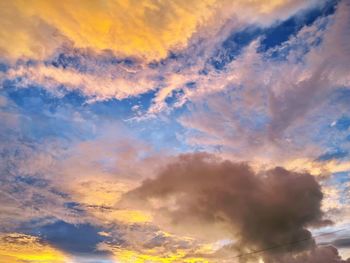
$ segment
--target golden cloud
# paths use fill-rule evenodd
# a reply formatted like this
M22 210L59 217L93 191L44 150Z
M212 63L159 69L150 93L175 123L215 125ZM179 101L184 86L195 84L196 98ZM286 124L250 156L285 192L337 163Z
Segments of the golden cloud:
M15 263L24 262L31 262L54 263L62 263L67 262L67 257L61 252L53 248L48 245L41 243L39 239L36 237L28 235L16 233L12 233L8 234L2 234L0 237L0 261L3 262Z
M52 39L61 41L65 38L73 43L78 48L93 48L99 50L109 49L127 55L135 55L144 56L150 59L165 57L169 49L184 46L193 33L200 22L210 15L212 6L215 0L200 0L188 1L184 0L164 1L138 0L90 1L56 1L48 0L26 1L16 0L1 3L0 14L2 21L0 25L1 37L0 48L5 51L11 56L29 56L38 57L48 54L49 48L57 46Z
M194 257L188 256L186 251L180 249L175 252L170 253L166 255L159 255L159 251L152 251L152 248L148 251L141 252L133 250L125 249L118 247L114 247L110 245L105 243L101 243L98 248L105 250L110 251L118 262L124 262L145 263L149 262L166 263L176 263L180 262L189 263L209 263L210 261L204 258L200 257Z
M221 23L224 16L219 19L211 19L216 15L229 11L228 16L241 16L254 21L260 18L273 17L277 14L287 14L311 1L271 0L230 1L226 0L171 0L166 1L156 0L119 0L103 1L93 0L83 1L75 0L71 1L67 0L56 1L52 0L38 0L34 1L15 0L11 1L0 1L0 52L10 58L16 58L24 56L38 58L43 58L49 55L64 42L72 43L77 48L90 48L96 50L111 50L118 54L143 57L149 60L162 58L166 56L169 50L185 47L189 40L201 25L209 21L216 23Z

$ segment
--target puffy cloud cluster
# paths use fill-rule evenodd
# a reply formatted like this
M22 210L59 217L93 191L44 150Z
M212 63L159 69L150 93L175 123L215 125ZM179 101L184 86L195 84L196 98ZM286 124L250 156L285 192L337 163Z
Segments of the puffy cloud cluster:
M321 203L323 196L320 186L312 175L305 173L301 174L277 168L261 172L254 172L248 164L220 160L211 154L199 153L179 156L175 161L164 168L156 178L144 181L142 185L126 194L121 201L122 205L131 204L153 210L155 213L154 217L156 221L175 230L196 235L201 234L210 239L210 232L221 233L214 238L223 237L236 239L236 248L261 249L283 244L298 243L283 248L277 252L303 249L314 246L313 240L307 227L323 225L330 222L322 218Z
M288 41L265 52L261 52L261 40L257 39L244 48L240 55L219 72L211 71L207 76L196 78L198 89L185 89L183 98L190 102L189 113L181 115L180 120L184 127L190 128L187 138L188 143L195 145L221 146L228 151L239 154L244 160L253 158L282 160L297 156L311 158L315 158L320 151L320 145L331 139L324 133L319 133L348 110L346 104L340 102L335 104L336 97L340 87L344 87L345 92L349 84L349 78L350 64L346 58L349 57L349 21L350 13L349 4L344 1L339 3L336 12L333 16L320 18L311 25L303 27L296 35L290 36ZM338 136L329 131L333 138ZM290 150L285 151L286 147Z

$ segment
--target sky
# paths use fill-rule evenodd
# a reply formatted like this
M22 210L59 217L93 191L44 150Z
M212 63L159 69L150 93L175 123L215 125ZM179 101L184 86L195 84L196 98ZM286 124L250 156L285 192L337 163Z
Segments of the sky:
M342 0L35 0L0 1L0 262L13 263L310 263L347 263L350 259L350 0Z

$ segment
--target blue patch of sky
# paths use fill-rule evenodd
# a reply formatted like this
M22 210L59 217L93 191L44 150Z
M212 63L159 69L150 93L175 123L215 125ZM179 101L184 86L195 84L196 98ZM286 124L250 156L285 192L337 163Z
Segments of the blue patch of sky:
M175 151L182 151L185 147L185 143L178 139L177 133L183 133L183 127L176 122L175 118L180 115L181 109L175 110L168 116L145 121L126 121L138 114L137 112L145 113L150 106L155 95L156 91L152 91L138 96L121 100L113 99L88 103L83 95L78 92L66 92L58 96L43 88L38 86L31 86L23 88L18 87L16 81L7 81L0 92L0 96L4 96L9 102L2 111L14 111L21 119L18 137L22 138L22 142L29 142L37 145L49 139L60 140L61 144L70 143L76 143L82 140L91 140L98 136L98 127L104 124L121 121L128 127L131 134L142 140L151 143L155 148L160 150L166 148ZM172 103L175 103L175 97L182 94L175 94ZM133 108L135 105L139 105L137 109ZM188 85L195 85L193 82Z
M225 40L223 42L221 46L214 54L209 60L209 62L214 68L218 70L222 70L226 65L237 57L241 53L242 49L250 43L260 35L262 31L260 28L253 26L243 29L242 31L236 32L231 35Z
M125 121L135 116L135 112L131 109L136 105L139 105L139 111L146 112L150 105L155 95L155 91L148 92L139 96L120 100L113 99L91 103L87 103L85 98L77 92L70 92L58 97L42 88L33 86L25 88L17 88L15 84L11 85L7 83L1 93L14 103L19 113L25 116L21 124L21 132L25 136L27 141L33 141L37 143L48 138L63 139L70 141L94 139L97 135L92 127L101 123L117 121L124 121L125 125L133 130L133 135L152 144L155 148L160 150L166 148L178 151L182 151L184 147L184 143L179 141L176 133L182 133L182 128L173 118L180 113L181 109L176 110L164 119L160 118L144 121ZM83 120L82 122L74 121L75 112L79 114Z
M322 161L327 161L337 159L342 159L348 156L349 155L348 151L340 149L336 149L332 151L329 151L323 154L317 158L317 160Z
M5 63L1 63L0 61L0 72L6 72L8 69L9 68L7 64Z
M33 140L38 141L50 138L57 138L71 140L82 140L94 138L96 135L94 127L98 126L101 122L120 121L131 118L136 114L132 106L139 105L138 111L147 111L156 92L149 92L136 97L129 98L122 100L113 99L88 103L85 97L77 91L70 91L58 96L41 87L35 86L30 86L20 89L15 81L5 81L4 85L0 92L0 96L5 97L10 103L1 109L2 111L13 112L20 116L20 131L21 135L29 140Z
M309 26L315 22L318 18L330 15L335 12L336 5L338 1L331 0L333 1L326 1L325 4L321 5L309 10L307 10L288 19L283 21L276 25L266 29L263 34L264 35L259 48L259 52L265 52L269 49L275 47L288 40L291 36L296 34L301 28L305 26Z
M348 106L349 105L350 95L350 87L340 87L336 89L335 90L333 95L331 98L331 102L333 105L337 105L342 104L340 105Z
M23 183L40 188L45 188L47 187L49 183L47 180L33 176L22 176L20 175L15 177L15 182L18 183L18 182Z
M179 98L184 95L184 91L181 89L177 90L174 90L170 96L168 96L165 100L165 104L166 102L167 106L172 107L174 106L174 103L178 102Z
M136 137L151 144L156 151L165 150L175 153L183 152L189 150L189 147L186 143L183 138L187 129L180 125L177 119L181 116L187 111L187 107L182 107L171 110L172 111L165 115L160 114L160 115L154 118L148 118L144 120L131 120L125 123L133 132Z
M306 10L286 20L276 23L268 28L263 28L256 25L252 25L242 29L242 30L234 33L224 40L219 49L214 52L213 56L209 59L208 63L213 66L217 70L223 70L227 64L236 59L243 49L253 41L259 38L261 39L260 45L258 48L258 52L263 53L286 42L290 37L296 35L304 26L308 26L314 23L318 18L328 16L334 13L338 2L337 0L330 0L314 8ZM280 55L276 50L275 53L271 54L273 58Z
M306 126L308 130L299 131L300 135L304 133L310 134L310 138L312 142L320 146L324 150L323 155L319 156L321 159L342 158L346 160L350 159L349 155L345 156L345 152L350 152L349 144L350 138L350 116L348 113L349 109L350 90L347 88L338 88L334 87L328 94L328 100L322 104L320 109L316 113L311 115Z
M325 122L324 124L318 125L311 127L311 138L312 142L318 145L323 149L323 153L319 155L316 159L319 161L338 160L347 160L350 158L349 151L349 145L347 142L347 138L348 134L346 132L340 131L328 124L326 126Z
M73 108L82 113L92 113L97 115L102 118L121 120L131 118L135 113L132 106L139 105L140 109L146 110L150 107L152 99L155 97L156 91L151 91L135 97L132 97L121 100L115 99L110 99L88 103L86 97L78 91L72 91L64 90L64 86L60 95L54 94L39 86L30 86L23 88L18 88L16 81L5 81L0 95L3 94L14 102L20 109L25 109L26 113L35 113L39 114L46 110L52 113L54 113L63 108Z
M350 141L350 130L349 132L350 124L350 116L346 112L348 112L349 108L349 104L348 104L350 97L350 89L345 87L343 88L339 88L334 91L330 100L330 104L334 107L340 108L339 109L339 114L342 110L344 113L339 116L336 116L334 121L330 126L334 131L341 139L339 143L343 144L349 141ZM335 137L336 136L333 136L333 142Z
M72 224L62 221L56 221L56 222L33 228L30 222L26 225L21 227L20 231L27 234L38 236L44 241L52 245L53 246L73 255L106 255L109 253L105 251L97 251L96 247L98 243L104 241L108 241L109 238L99 235L99 232L106 230L101 227L96 226L89 224Z
M178 123L174 120L170 120L171 117L165 117L165 119L149 119L137 122L130 123L129 126L130 128L134 128L134 132L137 137L149 143L153 146L156 151L167 150L176 153L181 152L187 149L187 146L184 141L181 141L179 135L184 134L184 128Z
M347 172L340 172L332 174L330 178L327 182L327 185L335 186L340 193L340 200L339 198L340 203L345 204L349 204L348 196L349 188L350 188L348 184L350 181L349 171L345 171Z
M29 86L25 88L18 88L14 85L9 84L4 86L2 93L6 95L10 99L20 108L25 109L27 113L38 113L42 112L44 108L48 110L52 113L54 113L64 104L69 105L67 104L77 107L81 106L84 102L84 99L77 92L72 92L62 97L58 97L44 89L40 87L36 86Z
M348 130L350 126L350 117L348 116L343 116L336 121L334 126L337 130L342 131L348 131Z
M121 100L113 99L101 101L93 102L95 103L87 104L86 106L90 111L96 114L101 117L118 120L125 120L134 117L136 111L132 109L136 104L141 112L145 112L150 106L153 98L155 97L156 91L151 91L146 93L145 93L135 97L132 97Z
M22 134L29 139L38 140L43 140L52 137L69 139L70 138L77 138L86 139L92 135L88 133L90 127L86 127L75 119L75 114L78 112L82 102L81 98L77 95L70 94L61 98L58 98L52 94L41 88L35 87L30 87L26 88L20 89L15 88L7 89L5 88L2 92L16 107L19 116L21 116L21 121L20 125Z

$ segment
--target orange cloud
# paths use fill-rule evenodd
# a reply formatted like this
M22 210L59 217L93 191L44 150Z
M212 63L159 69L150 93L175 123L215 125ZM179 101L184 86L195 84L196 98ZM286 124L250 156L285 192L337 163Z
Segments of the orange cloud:
M133 250L125 249L118 247L114 247L110 245L105 243L101 243L99 248L109 251L114 255L115 259L119 262L124 262L145 263L149 262L166 263L175 263L179 262L190 263L207 263L212 262L202 257L194 257L188 256L186 251L182 250L179 250L175 252L170 253L166 255L159 255L159 252L150 250L148 251L140 252Z
M110 49L118 53L141 56L151 59L165 57L169 49L184 46L193 33L200 22L210 16L212 6L216 0L197 0L193 1L177 0L173 1L127 0L101 1L24 1L18 0L2 4L0 13L3 21L0 25L1 37L0 48L6 51L11 56L30 56L39 57L47 54L46 49L55 45L53 38L60 41L67 40L72 42L78 48L92 48L98 50Z
M53 248L48 245L41 243L39 239L36 237L28 235L15 233L5 234L0 235L0 261L3 262L13 263L28 262L55 263L62 263L67 262L67 257L61 252Z
M265 22L288 15L313 1L275 0L254 0L246 1L238 0L234 1L224 0L184 0L162 1L143 0L81 1L75 0L71 1L65 0L58 1L48 0L39 0L33 1L16 0L12 1L3 1L0 5L0 50L6 57L15 58L23 56L38 58L46 57L64 42L70 43L79 48L91 48L95 50L112 50L116 53L129 56L139 56L150 60L166 57L170 49L176 49L185 47L190 39L200 26L208 22L220 24L227 18L234 16L252 22Z

